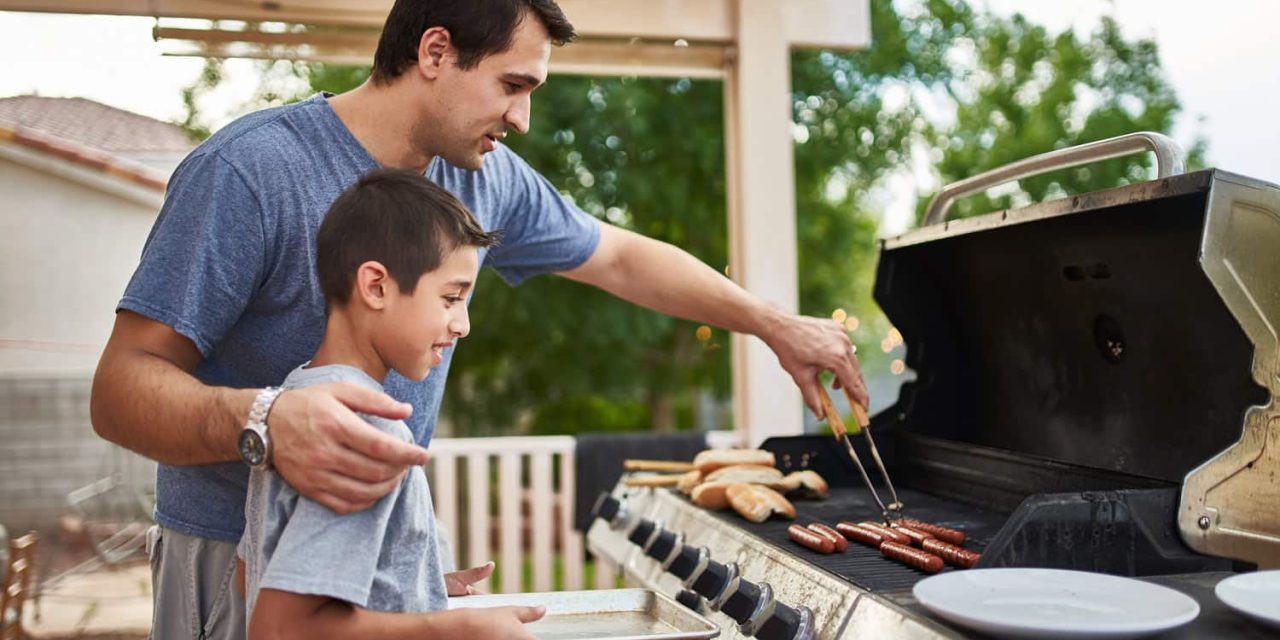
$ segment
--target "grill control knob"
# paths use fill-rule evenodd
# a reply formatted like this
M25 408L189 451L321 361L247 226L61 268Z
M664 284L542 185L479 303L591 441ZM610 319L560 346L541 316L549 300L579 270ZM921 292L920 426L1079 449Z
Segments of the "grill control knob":
M761 604L761 589L755 584L746 580L739 579L733 592L728 595L720 606L720 610L741 625L749 621L756 612Z
M656 530L656 526L654 522L646 519L642 519L631 532L628 537L629 541L639 546L644 546Z
M696 547L685 545L672 560L670 564L667 568L667 571L683 581L688 579L692 576L698 565L699 557L699 551Z
M675 599L684 606L696 612L700 610L702 606L702 598L696 593L687 589L683 589L677 594Z
M705 568L693 581L691 589L709 601L715 601L721 594L730 581L736 576L736 568L732 565L725 565L709 559Z
M596 502L591 511L592 518L601 518L608 522L612 523L621 511L622 503L607 492L602 492Z
M654 540L644 552L649 557L662 562L666 560L673 552L679 539L676 533L669 531L661 531Z
M797 609L781 603L775 603L775 608L771 615L762 622L755 636L761 640L807 640L813 636L814 626L814 617L812 611L806 607L802 606Z

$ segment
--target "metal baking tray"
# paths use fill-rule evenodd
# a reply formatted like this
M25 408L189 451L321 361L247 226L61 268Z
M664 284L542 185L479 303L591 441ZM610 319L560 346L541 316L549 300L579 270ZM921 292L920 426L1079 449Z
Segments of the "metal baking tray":
M527 625L527 629L541 640L585 640L595 638L609 638L617 640L669 640L714 638L721 632L715 624L664 595L647 589L613 589L603 590L481 595L449 598L449 609L509 606L546 606L546 615L538 621Z

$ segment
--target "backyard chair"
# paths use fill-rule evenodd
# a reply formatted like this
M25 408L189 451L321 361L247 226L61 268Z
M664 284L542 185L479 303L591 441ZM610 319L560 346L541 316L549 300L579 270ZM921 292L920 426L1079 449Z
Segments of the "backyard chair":
M30 582L38 540L36 532L31 532L10 542L8 564L3 589L0 593L0 640L23 640L25 636L22 624L23 607L30 586Z

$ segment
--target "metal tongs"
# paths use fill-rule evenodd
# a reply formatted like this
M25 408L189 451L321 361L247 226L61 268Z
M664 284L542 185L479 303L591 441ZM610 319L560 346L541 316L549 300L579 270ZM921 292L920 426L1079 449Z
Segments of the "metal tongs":
M878 494L850 440L844 424L825 388L819 380L823 410L837 440L843 442L850 456L876 503L881 509L882 518L887 526L890 522L890 513L900 516L903 506L880 456L869 427L870 421L865 409L852 396L846 388L844 392L852 409L856 425L855 434L859 432L865 435L874 461L891 494L892 502L886 506Z

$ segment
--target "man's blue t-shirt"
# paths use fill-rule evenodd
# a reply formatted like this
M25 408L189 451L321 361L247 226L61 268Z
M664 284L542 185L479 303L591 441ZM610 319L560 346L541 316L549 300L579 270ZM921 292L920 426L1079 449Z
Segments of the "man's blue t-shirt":
M325 326L323 297L314 268L315 237L324 215L339 193L378 165L334 113L323 94L304 101L247 115L228 125L194 150L174 172L159 216L146 243L139 266L118 306L168 325L194 342L203 358L194 376L209 385L249 388L279 385L290 371L308 360L319 346ZM487 230L502 229L503 244L482 254L482 264L493 267L513 286L529 276L572 269L590 258L599 240L599 222L564 199L549 182L501 144L476 172L457 168L436 157L425 175L457 196ZM234 542L242 536L248 469L238 462L203 466L158 466L155 517L160 525L194 536ZM415 407L407 423L418 443L426 447L433 432L453 349L425 381L415 384L391 372L385 383L388 394ZM174 424L172 429L192 429L191 425Z

